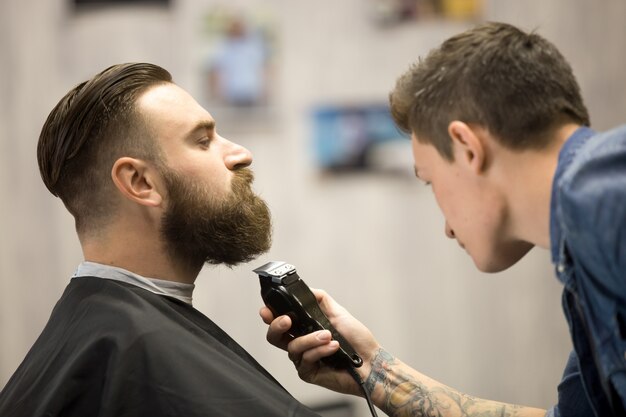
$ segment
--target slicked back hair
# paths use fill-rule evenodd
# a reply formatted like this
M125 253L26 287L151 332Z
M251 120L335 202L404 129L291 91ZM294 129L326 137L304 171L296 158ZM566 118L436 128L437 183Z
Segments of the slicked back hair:
M408 133L414 133L420 142L432 144L445 159L453 160L452 145L448 132L449 122L456 120L484 127L508 149L541 149L549 144L551 130L567 122L589 125L589 116L581 96L579 87L569 64L553 44L535 33L527 33L509 24L492 22L481 25L446 40L442 45L414 64L397 80L395 88L390 94L391 113L399 128Z
M129 63L111 66L90 79L76 86L65 95L49 114L40 134L37 150L38 163L43 182L52 194L59 197L73 216L79 233L94 230L105 224L114 211L115 205L113 195L114 187L111 176L111 169L118 158L125 156L161 163L162 159L159 149L142 115L138 113L135 104L138 97L150 87L173 81L170 73L159 66L145 63Z

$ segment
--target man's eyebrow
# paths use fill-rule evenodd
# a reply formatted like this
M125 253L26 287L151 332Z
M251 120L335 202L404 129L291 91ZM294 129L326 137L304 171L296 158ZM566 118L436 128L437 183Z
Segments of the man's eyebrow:
M198 131L203 130L213 132L215 129L216 124L214 120L203 120L199 122L189 131L189 136Z

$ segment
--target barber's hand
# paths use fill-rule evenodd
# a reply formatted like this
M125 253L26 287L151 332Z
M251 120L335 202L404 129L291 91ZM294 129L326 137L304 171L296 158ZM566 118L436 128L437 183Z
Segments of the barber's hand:
M290 336L288 332L292 324L290 318L285 315L274 318L272 313L266 306L259 311L264 323L269 324L267 339L270 343L288 352L289 359L294 363L302 380L340 392L355 395L361 395L361 390L352 377L344 370L339 370L320 362L320 359L331 355L337 351L340 343L332 340L330 331L326 330L317 331L297 338ZM370 372L372 357L380 347L369 330L357 320L344 308L337 303L325 291L312 289L315 296L322 310L327 316L331 323L352 346L363 359L363 366L356 369L365 381Z

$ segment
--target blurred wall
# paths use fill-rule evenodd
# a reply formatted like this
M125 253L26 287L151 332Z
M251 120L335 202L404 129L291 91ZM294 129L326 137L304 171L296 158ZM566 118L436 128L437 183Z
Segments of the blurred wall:
M512 269L492 276L476 272L469 257L444 235L444 221L429 190L413 179L371 175L330 178L317 176L310 154L308 110L316 103L384 101L397 76L413 61L468 24L427 22L380 31L371 25L372 0L329 1L232 0L223 4L272 14L280 48L274 74L277 90L272 127L256 126L251 119L217 123L222 135L249 148L255 156L256 188L267 200L275 215L275 243L271 252L253 263L233 268L205 268L197 282L195 305L237 339L301 401L314 405L340 396L299 381L286 355L265 343L265 327L257 316L261 304L257 279L249 270L268 260L286 260L296 265L309 285L324 288L366 324L388 350L426 374L476 396L548 408L556 399L556 387L571 345L560 307L560 288L552 273L548 254L538 248ZM67 90L110 64L128 61L150 61L167 67L180 85L196 94L200 90L199 15L215 3L207 0L177 0L170 10L125 8L73 15L63 0L8 0L0 3L0 302L0 387L4 385L40 332L81 256L71 219L59 201L48 194L39 177L35 156L38 133L49 111ZM486 3L485 20L500 20L537 30L555 43L570 61L582 87L596 129L604 129L623 122L626 113L625 32L626 3L619 0L491 1ZM252 127L241 131L249 121Z

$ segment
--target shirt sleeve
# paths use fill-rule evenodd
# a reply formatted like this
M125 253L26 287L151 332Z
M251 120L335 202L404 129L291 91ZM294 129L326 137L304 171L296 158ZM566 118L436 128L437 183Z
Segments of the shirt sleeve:
M546 417L586 417L595 415L588 401L583 385L578 365L578 358L573 350L568 359L563 375L562 379L558 386L558 403L546 412Z

